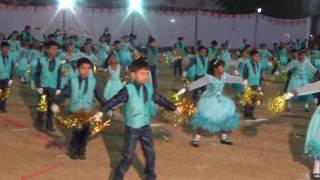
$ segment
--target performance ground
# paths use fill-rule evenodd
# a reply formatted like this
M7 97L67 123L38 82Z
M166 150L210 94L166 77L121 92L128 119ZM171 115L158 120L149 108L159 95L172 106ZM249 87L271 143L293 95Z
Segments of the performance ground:
M303 105L296 105L291 112L275 115L266 111L266 102L258 108L257 114L258 118L269 118L268 122L254 123L248 123L241 119L241 127L232 134L231 138L235 145L231 146L220 145L218 137L213 135L208 135L202 138L201 147L197 149L190 146L192 132L189 128L177 127L172 126L174 119L172 113L165 112L161 109L154 121L153 129L155 140L155 147L157 154L156 169L159 180L298 180L309 180L309 172L312 167L312 160L303 154L304 142L306 131L311 114L304 112ZM91 138L87 148L87 160L83 161L79 160L75 161L65 155L71 131L61 127L54 133L49 133L33 128L33 117L35 117L36 101L36 93L30 90L29 85L19 85L16 79L13 89L13 93L8 100L9 105L7 114L0 114L0 180L102 180L111 179L111 175L121 156L121 150L123 146L123 133L124 127L121 114L116 112L111 126L103 131L100 135ZM172 88L178 88L181 84L173 76L167 64L160 64L160 92L168 97ZM125 179L130 180L136 180L143 179L144 161L140 147L138 145L137 156ZM277 93L282 88L283 83L278 82L269 87L265 87L265 100ZM231 92L227 94L234 96Z

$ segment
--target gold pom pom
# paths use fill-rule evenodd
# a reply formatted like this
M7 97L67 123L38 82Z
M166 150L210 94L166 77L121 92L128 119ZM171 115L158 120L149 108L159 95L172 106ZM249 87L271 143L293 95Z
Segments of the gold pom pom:
M47 97L46 95L42 95L39 101L37 109L39 112L47 112L48 108Z
M288 101L286 101L284 96L277 96L279 97L272 98L268 103L268 110L273 113L279 113L284 112L284 111L286 107L286 102Z
M263 92L259 91L255 91L250 87L246 87L242 96L240 100L240 103L242 106L253 105L254 103L259 106L260 105L262 104L263 100L263 96L264 96Z
M179 115L175 115L175 119L174 126L177 126L178 124L183 126L184 125L188 125L190 122L193 115L196 111L196 107L192 100L189 98L182 98L182 99L178 96L176 95L174 95L170 97L171 102L175 104L178 107L182 109L182 113Z
M75 128L82 129L86 123L90 125L90 130L91 134L95 134L100 132L105 128L111 125L111 121L110 118L106 119L95 120L93 117L95 114L94 112L89 113L85 112L77 112L66 118L61 117L63 116L55 115L55 119L57 120L57 123L66 128Z

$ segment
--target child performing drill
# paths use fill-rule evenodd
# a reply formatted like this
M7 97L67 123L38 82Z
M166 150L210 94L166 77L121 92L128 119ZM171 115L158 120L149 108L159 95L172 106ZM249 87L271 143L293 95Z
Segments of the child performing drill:
M138 60L133 62L131 69L131 75L134 81L127 85L103 106L102 111L96 114L96 118L101 118L103 114L102 112L107 112L119 104L124 103L125 111L124 109L125 121L125 144L122 153L123 157L115 171L114 178L116 180L122 180L125 174L128 170L133 160L137 143L140 142L143 150L146 161L146 165L145 172L148 180L156 180L155 165L155 155L151 127L150 128L151 121L151 115L152 103L154 102L164 107L168 110L173 111L180 112L180 109L163 97L152 90L152 84L148 84L149 74L149 67L148 63L142 60Z

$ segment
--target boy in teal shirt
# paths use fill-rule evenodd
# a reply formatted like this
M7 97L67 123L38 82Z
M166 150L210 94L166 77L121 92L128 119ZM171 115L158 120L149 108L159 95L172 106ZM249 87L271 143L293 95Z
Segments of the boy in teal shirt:
M66 97L70 97L70 109L71 113L75 113L82 112L89 113L93 111L94 105L93 103L94 97L102 104L106 102L101 89L98 84L95 78L92 74L93 65L88 58L80 58L77 62L77 73L70 79L65 87L62 91L61 95L55 98L60 101ZM86 160L85 150L86 152L86 147L90 133L90 124L85 124L83 128L77 128L73 129L72 137L70 142L69 151L70 157L75 160L77 159ZM59 107L54 104L51 108L55 113L59 112Z
M4 41L4 42L1 43L1 47L0 64L0 88L2 92L3 93L7 91L9 86L13 83L12 79L13 75L14 60L10 54L10 45L9 43ZM0 99L0 111L5 113L7 111L6 108L6 101L7 99L5 97Z
M145 172L148 180L156 180L155 167L155 154L152 133L150 125L151 123L151 115L150 111L152 107L152 103L156 103L171 111L176 111L178 114L181 110L165 98L150 89L148 82L149 76L149 64L143 60L137 60L133 62L131 69L131 75L134 79L133 83L128 84L103 106L102 111L94 115L98 119L103 116L103 112L107 112L119 104L124 103L125 127L125 144L122 152L123 158L119 164L115 171L114 178L116 180L123 180L125 174L128 170L134 158L135 154L136 144L140 141L146 161L146 165Z
M46 55L40 58L38 62L36 67L35 78L35 82L37 90L40 96L42 95L46 95L48 107L50 107L54 101L56 95L59 95L61 92L60 88L61 76L61 64L62 64L60 60L56 58L58 50L58 44L53 41L48 41L46 44ZM47 114L46 130L50 131L55 131L53 123L53 113L50 108L49 108ZM37 127L42 127L42 120L44 113L42 112L38 112L36 122Z

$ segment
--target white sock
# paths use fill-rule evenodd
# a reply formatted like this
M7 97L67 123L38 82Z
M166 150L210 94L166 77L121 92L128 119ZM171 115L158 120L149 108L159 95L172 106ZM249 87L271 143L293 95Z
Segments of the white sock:
M221 136L221 140L226 141L230 138L229 137L228 133L222 133Z
M193 141L200 141L201 136L199 134L195 134L193 138Z
M307 102L305 105L306 110L307 109L309 109L309 104Z
M320 160L315 160L314 164L314 168L313 173L315 174L319 174L320 172Z

